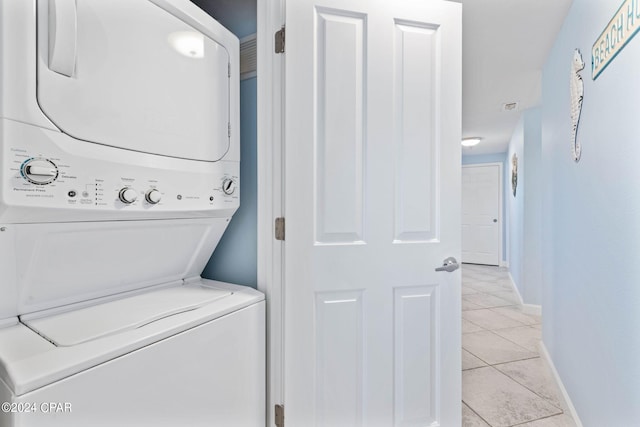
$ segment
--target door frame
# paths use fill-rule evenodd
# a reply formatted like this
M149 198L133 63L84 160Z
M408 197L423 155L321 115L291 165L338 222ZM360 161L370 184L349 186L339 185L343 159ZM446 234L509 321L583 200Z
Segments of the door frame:
M266 325L267 347L266 426L275 426L275 405L284 404L284 242L275 239L274 224L276 218L284 216L285 201L284 196L284 89L285 55L274 53L274 34L285 25L285 0L257 0L257 179L257 239L258 243L257 264L257 288L266 295L267 313Z
M506 220L507 216L504 211L504 186L503 163L497 162L490 162L486 163L475 163L463 164L462 168L470 167L493 166L499 166L499 211L498 218L500 226L499 229L499 245L500 249L499 254L499 266L504 267L508 267L508 260L505 260L506 242L504 239L504 231L507 227Z

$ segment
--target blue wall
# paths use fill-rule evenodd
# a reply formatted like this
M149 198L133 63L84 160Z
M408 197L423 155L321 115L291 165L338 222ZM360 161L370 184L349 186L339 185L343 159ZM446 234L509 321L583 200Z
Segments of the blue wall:
M503 171L503 175L506 174L508 170L505 164L505 153L497 153L493 154L473 155L463 154L462 159L462 164L465 165L475 164L496 163L502 164ZM502 223L502 261L507 262L507 254L506 243L507 235L506 230L507 226L506 203L505 203L508 193L505 189L503 196ZM503 191L505 188L503 183L503 185Z
M504 168L505 157L506 153L496 153L494 154L485 154L479 155L463 154L462 159L462 164L465 165L472 164L495 163L502 163Z
M622 2L618 0L574 0L568 16L551 52L543 71L542 156L544 182L542 243L544 251L543 338L561 378L585 427L615 426L628 427L640 425L640 187L640 101L640 36L636 36L594 82L591 77L590 49ZM582 143L582 160L577 164L571 159L570 128L569 71L574 48L581 49L586 66L582 73L584 84L584 101L578 137Z
M543 226L542 219L542 175L541 152L542 139L541 130L541 111L538 107L523 112L524 126L524 155L522 162L526 172L523 177L525 182L523 187L524 205L523 231L522 266L523 276L520 285L520 292L525 304L541 305L542 301L542 268L541 231Z
M541 109L534 108L524 111L511 139L506 161L508 173L505 177L505 185L507 189L508 235L508 256L509 266L512 278L525 304L538 305L542 304L542 262L541 258L542 198L541 131ZM516 196L513 196L511 182L511 160L514 153L518 156L518 180Z
M525 165L524 144L525 138L524 113L512 135L506 158L506 170L504 183L506 191L506 207L508 219L507 234L507 256L511 277L522 296L523 269L523 265L524 212L525 174ZM517 165L518 173L518 178L515 198L512 189L512 160L514 153L517 157L518 161Z
M190 0L195 4L206 12L232 32L239 38L241 38L256 33L257 29L257 0Z
M253 78L241 81L240 92L241 151L240 174L240 207L234 216L202 275L206 278L257 287L257 78Z

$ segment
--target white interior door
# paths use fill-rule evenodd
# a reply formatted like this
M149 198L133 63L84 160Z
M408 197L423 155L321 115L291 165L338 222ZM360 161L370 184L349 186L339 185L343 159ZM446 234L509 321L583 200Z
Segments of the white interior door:
M284 362L286 423L293 426L460 426L460 273L434 272L448 256L460 257L461 29L461 4L446 1L380 0L299 0L286 3L286 36L285 186L287 230L285 245L285 334Z
M463 166L462 171L462 261L468 263L492 265L499 265L501 256L501 230L502 226L501 203L501 173L499 164L488 164L484 165Z

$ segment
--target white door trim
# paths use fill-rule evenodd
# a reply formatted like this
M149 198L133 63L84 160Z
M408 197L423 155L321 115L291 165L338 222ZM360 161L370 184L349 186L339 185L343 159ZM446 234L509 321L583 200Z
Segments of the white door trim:
M274 35L284 24L285 0L257 0L257 117L258 221L257 228L258 252L257 256L258 266L257 277L258 289L266 294L267 308L267 415L266 426L275 426L274 405L283 403L284 395L284 371L283 270L283 243L274 238L274 219L284 215L283 180L283 143L284 55L274 53Z
M505 249L504 231L507 225L505 222L504 207L504 188L503 163L497 162L492 162L490 163L477 163L463 164L462 168L470 167L489 166L499 166L499 221L500 225L499 230L499 244L500 248L499 261L499 266L508 267L508 261L505 261Z

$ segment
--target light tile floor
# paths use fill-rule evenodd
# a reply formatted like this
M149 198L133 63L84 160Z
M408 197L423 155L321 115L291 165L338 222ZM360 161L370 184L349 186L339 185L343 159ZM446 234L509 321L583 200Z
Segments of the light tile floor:
M562 398L549 369L539 355L538 344L541 339L541 317L523 312L512 286L507 270L503 268L465 264L462 268L462 382L462 409L463 427L575 427L573 420L566 410Z

